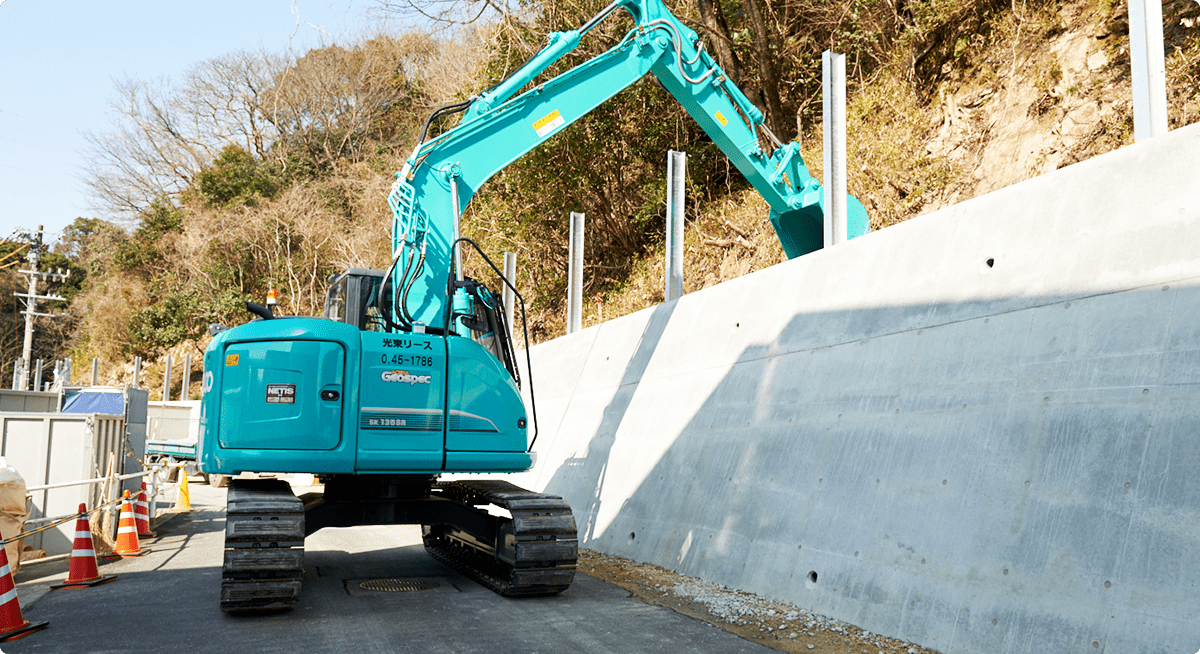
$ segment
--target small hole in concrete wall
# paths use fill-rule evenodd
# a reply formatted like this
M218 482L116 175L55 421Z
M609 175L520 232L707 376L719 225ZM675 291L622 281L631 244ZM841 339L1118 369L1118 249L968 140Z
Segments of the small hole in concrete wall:
M854 556L857 557L859 556L859 552L855 551L857 552L854 552Z
M1125 482L1124 487L1127 489L1131 488L1131 482Z
M993 267L995 262L993 258L988 258L985 263L988 268L992 268Z
M800 550L802 550L802 545L798 545L797 549Z
M1007 569L1003 569L1003 575L1007 575L1009 574L1009 570Z
M816 583L818 579L818 574L814 571L810 571L808 574L808 580L813 583Z
M1028 487L1031 485L1031 482L1027 480L1024 484L1027 488Z
M998 620L997 619L993 619L992 622L993 625L997 625L998 624Z
M1092 647L1097 649L1099 648L1099 644L1098 641L1093 641L1092 643Z
M922 565L926 564L926 559L922 559L921 562Z
M1112 585L1110 581L1105 581L1104 584L1105 588L1111 588Z
M942 483L943 485L947 485L948 481L949 480L944 479Z
M1170 286L1168 285L1164 285L1162 288L1163 291L1165 291L1169 290Z
M735 328L741 327L740 326L740 322L736 323L735 324Z
M634 540L636 536L635 532L631 532L629 535L629 539L631 540Z
M1150 389L1143 389L1143 395L1148 395L1150 391L1148 390Z

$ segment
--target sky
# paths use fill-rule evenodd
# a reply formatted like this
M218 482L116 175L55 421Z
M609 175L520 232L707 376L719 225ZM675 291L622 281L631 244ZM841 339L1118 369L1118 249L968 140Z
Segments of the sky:
M8 238L15 229L33 229L42 224L50 234L59 233L77 217L106 217L92 210L83 180L86 163L83 131L102 132L110 128L110 102L115 98L114 81L121 79L153 80L167 77L177 82L192 64L238 50L305 51L379 26L379 5L375 0L208 0L201 2L161 0L0 0L0 238Z

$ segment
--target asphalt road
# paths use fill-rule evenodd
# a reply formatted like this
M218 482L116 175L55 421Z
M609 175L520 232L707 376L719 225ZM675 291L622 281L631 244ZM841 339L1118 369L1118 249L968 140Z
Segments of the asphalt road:
M15 577L26 620L51 622L48 629L0 646L4 654L27 652L156 652L233 652L294 653L355 652L490 653L723 653L773 651L702 622L632 598L626 590L580 573L569 590L555 597L504 599L425 555L417 527L370 527L322 530L306 540L304 595L300 606L289 613L249 617L225 615L218 607L224 519L224 491L192 483L193 513L181 515L158 527L157 536L142 543L152 551L146 556L101 564L101 574L119 576L115 582L87 589L45 592L46 586L66 578L67 561L26 565ZM380 578L420 579L435 587L423 591L385 592L361 589L360 582Z

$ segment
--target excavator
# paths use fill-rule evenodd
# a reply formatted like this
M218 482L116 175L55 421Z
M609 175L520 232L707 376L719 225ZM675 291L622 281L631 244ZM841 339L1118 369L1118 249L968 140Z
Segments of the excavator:
M822 186L809 174L796 143L782 143L764 126L762 113L730 80L703 47L700 39L658 0L616 0L576 30L551 34L545 47L504 81L468 100L437 109L428 118L387 199L393 214L392 260L386 270L352 268L331 278L322 317L276 317L268 307L246 303L258 319L234 328L210 327L214 336L205 353L199 465L203 473L238 476L229 480L220 609L240 613L293 608L301 596L304 538L322 528L399 524L421 525L425 550L437 559L506 597L562 593L574 580L578 535L570 507L561 497L526 490L494 477L532 468L537 434L536 409L525 329L526 367L519 367L503 306L493 289L464 275L461 253L472 247L525 307L524 300L473 241L460 235L461 213L487 179L638 80L651 73L704 130L770 205L770 220L788 257L796 257L824 246ZM533 83L603 21L622 11L632 17L634 27L609 50L548 80ZM249 473L315 473L323 482L323 491L297 497L284 480ZM863 235L869 227L861 202L847 196L847 237ZM461 113L458 124L431 138L434 121ZM461 474L487 474L486 479L461 479ZM529 410L522 398L521 384L528 386Z

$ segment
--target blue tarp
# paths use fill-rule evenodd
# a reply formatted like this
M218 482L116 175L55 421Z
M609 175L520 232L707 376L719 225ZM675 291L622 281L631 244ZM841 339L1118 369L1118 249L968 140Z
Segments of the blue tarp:
M62 413L93 413L111 415L124 415L125 409L125 398L122 392L84 390L68 395L64 399Z

